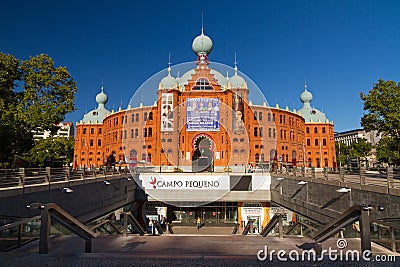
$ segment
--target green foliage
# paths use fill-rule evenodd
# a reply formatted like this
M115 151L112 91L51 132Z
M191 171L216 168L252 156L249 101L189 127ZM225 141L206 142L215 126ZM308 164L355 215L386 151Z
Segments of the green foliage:
M390 145L398 155L400 152L400 114L399 110L400 96L400 83L397 84L393 81L385 81L380 79L369 92L366 96L360 92L360 96L363 101L364 108L367 112L361 119L361 124L366 131L375 130L384 134L382 135L388 139L380 145L381 151L390 149L389 148L383 149L383 144Z
M61 160L67 163L71 163L73 158L74 146L74 137L65 138L67 137L59 137L55 138L51 137L46 139L36 140L32 149L26 154L25 159L35 165L39 166L43 166L47 163L48 165L57 160Z
M368 142L364 139L358 139L357 141L352 143L349 148L349 157L353 158L356 157L365 157L369 155L367 154L370 154L372 148L372 144Z
M66 114L74 110L74 103L76 90L76 84L68 72L65 67L55 67L52 59L47 55L42 54L31 58L27 60L18 60L13 56L0 53L0 165L10 167L20 160L33 159L28 156L30 149L37 145L33 140L33 132L39 130L50 130L53 135L59 129L55 125L64 120Z
M369 155L371 151L372 147L372 144L368 142L364 139L359 139L355 142L352 142L350 146L347 146L346 144L339 142L335 142L337 156L337 160L342 166L346 164L347 164L347 160L350 158L354 158L359 157L363 158Z
M400 161L400 155L398 151L396 150L397 148L397 144L395 139L388 137L383 137L379 142L377 145L377 160L381 162L385 162L390 164L393 165L398 162Z
M338 164L338 165L342 165L346 164L349 153L349 147L345 144L337 141L335 142L336 156Z

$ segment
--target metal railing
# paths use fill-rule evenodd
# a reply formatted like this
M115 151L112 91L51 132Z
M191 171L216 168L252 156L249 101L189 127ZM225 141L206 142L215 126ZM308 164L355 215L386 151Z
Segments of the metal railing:
M290 168L280 167L282 168L277 168L270 174L273 176L281 176L283 177L288 176L302 178L307 178L313 181L333 181L351 184L357 184L371 186L385 187L389 189L400 189L400 172L396 169L392 167L387 167L386 169L374 170L368 170L363 168L353 169L351 170L347 169L317 168L294 167Z
M123 175L129 174L129 170L125 169L110 168L96 169L71 169L67 167L61 168L53 168L48 167L44 168L30 168L8 169L0 169L0 189L4 188L21 187L44 184L49 184L61 182L65 182L95 178Z
M0 226L0 251L8 251L17 247L21 247L23 245L39 238L39 234L40 222L41 216L35 216L35 217L18 220L17 221Z

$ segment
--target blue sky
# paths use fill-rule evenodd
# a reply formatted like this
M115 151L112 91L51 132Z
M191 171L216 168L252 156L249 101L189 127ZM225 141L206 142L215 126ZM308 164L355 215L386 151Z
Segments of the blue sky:
M67 115L66 120L75 122L80 120L86 112L96 107L95 96L99 91L103 80L105 91L109 97L107 107L117 109L121 104L125 108L136 89L152 75L167 67L169 52L173 64L196 60L191 45L193 39L201 32L201 15L203 11L205 33L213 39L213 50L208 58L212 61L232 65L236 51L239 69L253 80L263 92L272 107L277 103L282 107L289 106L290 110L301 107L299 96L303 89L305 79L314 97L312 105L326 113L328 119L334 121L336 131L344 131L360 127L360 119L364 111L359 92L367 93L378 79L400 81L400 1L339 1L320 0L264 1L120 1L52 1L44 0L32 1L23 0L19 1L3 1L0 19L0 51L23 59L42 53L49 54L58 65L65 66L77 82L76 111Z

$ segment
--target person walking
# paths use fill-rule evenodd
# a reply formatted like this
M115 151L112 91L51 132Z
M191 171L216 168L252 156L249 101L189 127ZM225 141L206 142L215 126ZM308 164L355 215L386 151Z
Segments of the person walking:
M197 229L199 230L201 226L201 219L199 216L197 219Z

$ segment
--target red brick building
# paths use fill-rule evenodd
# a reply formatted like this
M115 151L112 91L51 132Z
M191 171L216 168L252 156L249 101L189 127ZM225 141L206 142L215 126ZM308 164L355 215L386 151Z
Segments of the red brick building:
M98 167L115 162L126 162L132 166L143 165L167 170L210 171L243 170L249 163L253 165L275 166L280 164L297 166L336 167L333 123L327 120L324 113L310 106L312 95L306 88L300 97L304 105L299 111L267 106L266 102L255 106L249 99L249 90L246 80L239 75L236 64L231 77L225 77L219 72L211 67L208 57L212 47L212 40L203 33L194 39L192 47L197 56L196 64L179 78L173 77L170 66L167 75L160 80L158 88L154 88L154 104L146 106L142 104L110 112L104 107L108 99L103 91L96 96L97 108L84 115L83 119L76 124L76 132L74 161L77 168L94 166Z

